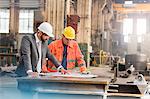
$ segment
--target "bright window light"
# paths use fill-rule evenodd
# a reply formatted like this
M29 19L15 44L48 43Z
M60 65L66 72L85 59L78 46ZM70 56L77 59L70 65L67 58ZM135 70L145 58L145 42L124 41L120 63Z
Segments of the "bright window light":
M133 19L129 18L127 18L123 20L123 34L126 35L132 34L133 30Z
M10 13L9 9L0 9L0 33L9 33L9 21Z
M142 18L138 18L140 19L137 19L137 37L138 43L141 43L143 41L143 37L142 39L144 33L145 35L146 33L146 19Z
M34 14L34 10L20 10L19 19L19 33L34 33L33 30L33 26Z
M142 37L140 36L139 35L137 41L138 39L138 43L141 43L142 41Z
M129 34L132 34L133 30L133 19L129 18L125 18L123 21L123 32L124 38L124 42L126 42L126 43L130 41L130 38Z
M124 36L124 42L126 43L130 42L130 37L128 36Z
M142 35L146 33L146 19L142 18L138 19L137 20L137 35Z

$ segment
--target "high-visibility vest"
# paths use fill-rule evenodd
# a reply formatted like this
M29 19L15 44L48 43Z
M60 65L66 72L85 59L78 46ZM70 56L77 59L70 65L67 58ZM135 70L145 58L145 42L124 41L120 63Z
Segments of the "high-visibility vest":
M67 47L67 70L72 70L74 67L75 69L76 61L77 63L80 68L80 72L86 71L86 66L83 55L82 54L77 42L73 40L71 41L70 41L68 46ZM58 40L54 41L48 45L48 47L51 53L55 56L57 60L61 63L63 58L63 53L64 47L62 42L62 38L61 40ZM56 68L52 62L50 61L48 61L48 69L49 71L53 71L57 69Z

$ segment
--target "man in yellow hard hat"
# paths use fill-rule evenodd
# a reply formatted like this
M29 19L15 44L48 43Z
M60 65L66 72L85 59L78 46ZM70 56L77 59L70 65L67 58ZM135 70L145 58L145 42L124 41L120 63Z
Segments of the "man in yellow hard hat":
M57 68L62 71L61 72L67 73L69 71L75 68L76 63L77 61L79 68L80 66L80 72L83 73L87 73L86 65L84 59L84 58L79 47L77 42L73 39L75 39L75 30L70 26L69 26L65 28L62 34L62 39L54 41L48 45L48 47L51 53L54 54L54 55L61 64L61 66ZM56 71L56 68L50 60L48 63L48 71Z
M48 43L47 41L50 37L54 37L54 35L52 33L52 27L48 22L44 22L40 24L37 30L37 32L32 35L24 36L22 39L20 50L20 57L19 64L16 70L16 74L19 76L28 76L28 75L32 76L36 76L40 73L42 72L42 65L45 64L45 58L47 58L52 61L55 65L57 67L61 67L60 61L59 63L54 56L49 51L47 45L48 47Z

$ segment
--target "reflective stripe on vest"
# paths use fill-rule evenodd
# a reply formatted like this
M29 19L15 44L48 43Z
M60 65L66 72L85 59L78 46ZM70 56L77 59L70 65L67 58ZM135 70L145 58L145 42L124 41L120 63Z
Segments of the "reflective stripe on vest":
M66 62L75 62L75 60L71 59Z

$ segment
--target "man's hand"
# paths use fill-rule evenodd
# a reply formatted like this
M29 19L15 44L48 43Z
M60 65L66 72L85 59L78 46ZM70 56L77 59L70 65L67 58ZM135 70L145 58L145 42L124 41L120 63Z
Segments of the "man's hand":
M34 77L38 76L38 73L36 72L28 72L28 76L30 76Z
M69 73L66 69L65 70L61 64L57 69L59 73L60 71L61 73L62 74L69 74Z
M63 68L60 69L61 74L69 74L69 72Z
M84 71L80 73L84 74L91 74L91 72L89 71Z

